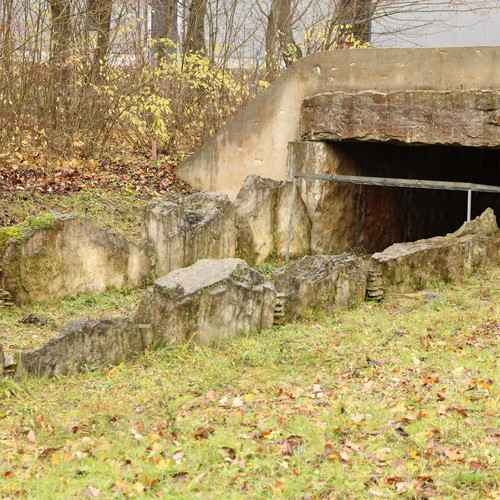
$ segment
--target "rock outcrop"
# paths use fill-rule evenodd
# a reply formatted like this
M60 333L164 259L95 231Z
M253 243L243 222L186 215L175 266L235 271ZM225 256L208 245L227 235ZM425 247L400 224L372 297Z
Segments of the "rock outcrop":
M157 279L152 287L145 294L139 306L135 319L136 324L150 325L152 343L156 345L180 344L189 341L205 344L212 344L231 337L240 332L258 331L272 326L276 295L274 287L259 273L251 268L241 259L204 259L189 267L173 271L164 277Z
M285 255L287 246L292 190L292 184L287 182L280 182L250 174L246 179L237 197L235 204L237 216L238 242L238 251L245 260L252 264L259 264L272 257ZM300 257L310 252L310 221L301 198L297 194L296 198L290 254L294 257Z
M274 272L271 279L279 295L280 301L280 318L284 321L292 320L299 316L306 309L322 307L328 308L334 305L341 308L349 308L363 301L365 297L367 272L366 264L361 257L345 254L333 256L322 255L312 256L307 256L286 266Z
M129 354L133 352L140 352L144 346L138 329L128 318L117 317L113 318L91 319L79 319L71 321L63 327L59 335L46 343L37 350L21 353L19 365L17 371L19 376L30 374L46 376L66 375L107 364L114 365L118 364Z
M1 287L11 294L17 304L32 301L38 301L81 293L105 290L111 287L120 288L127 285L138 286L144 283L149 273L150 266L146 251L141 247L128 242L125 238L98 227L92 220L72 214L56 217L52 228L35 229L28 232L22 241L11 243L4 255L2 263Z
M143 236L151 243L154 250L155 270L155 276L163 276L175 269L182 268L204 258L234 258L236 243L235 212L234 207L225 194L203 192L189 195L174 194L164 198L150 202L143 213Z
M409 243L398 243L391 246L382 252L372 255L369 261L369 297L380 299L385 291L410 292L423 289L439 281L459 281L472 274L475 269L490 262L500 263L500 233L497 226L495 216L491 209L487 209L481 216L470 222L466 222L461 228L454 233Z

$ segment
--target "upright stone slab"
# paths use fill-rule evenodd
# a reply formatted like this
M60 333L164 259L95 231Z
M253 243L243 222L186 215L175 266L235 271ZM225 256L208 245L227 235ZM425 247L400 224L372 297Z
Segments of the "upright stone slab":
M358 228L358 210L355 186L330 182L323 180L312 180L298 179L298 185L300 196L304 203L311 223L311 254L338 254L356 247L358 243L356 240ZM324 142L291 142L288 146L287 168L290 181L294 173L317 174L335 174L354 175L358 174L356 164L338 146Z
M28 374L47 376L65 375L79 372L87 368L95 368L104 364L117 365L131 352L140 352L144 345L138 329L128 318L114 317L116 318L89 319L85 318L71 321L63 327L58 336L52 339L34 351L21 353L17 374L21 376Z
M235 202L237 216L238 242L238 250L241 256L249 263L258 264L274 256L284 256L286 252L290 214L292 187L291 183L275 181L250 174L245 180ZM310 245L310 221L300 197L297 196L294 213L293 230L291 244L291 256L299 257L309 253Z
M490 262L500 263L500 233L497 226L495 216L491 209L487 209L481 216L470 222L466 222L461 228L454 233L409 243L398 243L391 246L384 251L373 255L369 261L369 284L368 297L380 299L385 291L409 292L423 289L434 283L441 281L459 281L472 274L475 269Z
M166 276L156 280L153 287L149 288L139 306L135 320L137 324L150 325L152 343L159 345L179 344L189 341L205 344L212 344L231 337L239 333L261 330L272 326L276 294L274 287L241 259L204 259L191 266L173 271Z
M234 257L236 244L235 209L225 194L203 192L189 195L174 194L159 200L155 200L148 204L143 214L143 236L153 245L155 257L155 276L164 276L173 270L187 266L202 258L229 258Z
M102 291L110 287L121 288L127 285L138 286L144 283L148 276L150 268L150 263L145 249L129 242L123 237L101 228L93 220L70 214L55 219L52 228L37 229L30 231L22 241L13 243L7 248L2 261L1 287L10 293L18 304L30 301L37 301L95 291Z
M331 256L325 255L307 256L284 267L274 272L271 280L276 288L281 301L281 315L283 321L293 320L307 309L322 307L330 307L334 305L341 308L349 308L364 300L366 287L367 267L362 258L348 254Z

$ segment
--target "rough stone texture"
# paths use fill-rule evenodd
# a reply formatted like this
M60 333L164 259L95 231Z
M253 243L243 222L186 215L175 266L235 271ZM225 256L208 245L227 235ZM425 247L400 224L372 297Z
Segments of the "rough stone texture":
M337 254L359 246L358 236L360 228L357 191L357 186L317 180L311 180L299 179L298 184L298 191L307 211L308 216L311 222L310 241L311 254ZM289 179L296 172L311 174L333 174L356 175L358 171L355 162L336 145L323 142L295 142L289 144L288 165Z
M500 263L500 235L492 209L488 209L474 221L466 223L456 232L444 236L421 240L411 243L400 243L392 245L383 252L372 255L369 261L369 289L368 297L380 299L385 291L410 292L424 288L435 282L453 280L459 281L470 275L477 268L491 261Z
M11 293L17 304L29 301L38 301L86 292L101 291L111 287L120 288L127 285L138 286L144 282L149 274L150 264L145 250L122 237L100 228L92 220L71 214L56 218L53 228L31 230L21 242L11 244L5 252L2 265L1 287Z
M45 376L65 375L82 371L87 367L94 368L106 364L115 365L120 363L129 353L142 351L143 343L139 331L128 318L115 317L117 318L87 319L79 319L71 321L63 327L58 336L52 339L36 350L29 352L22 352L17 372L19 376L30 374Z
M498 147L500 143L500 91L453 91L405 90L396 92L383 93L371 91L357 93L335 92L322 93L305 99L302 105L301 116L301 134L304 139L337 141L350 140L388 142L387 141L409 144L429 144L456 145L478 147Z
M273 256L283 256L286 251L290 213L292 187L291 183L275 181L254 175L249 175L246 180L235 202L237 216L236 221L238 232L238 250L241 256L248 262L252 264L259 264ZM310 221L301 199L297 196L295 205L291 248L291 256L298 257L308 254L310 249Z
M151 342L156 345L180 344L189 341L205 344L212 344L231 337L238 333L258 330L271 327L273 323L273 314L276 298L275 288L256 271L252 270L242 259L206 259L197 262L189 267L173 271L164 277L157 279L152 287L145 294L139 306L135 320L137 324L151 325Z
M284 267L273 273L272 281L280 297L280 316L285 321L292 320L298 316L305 310L311 308L337 306L341 308L349 308L365 299L367 272L366 262L362 258L347 254L331 256L323 255L307 256Z
M225 194L203 192L186 196L177 194L158 200L153 201L146 207L143 217L143 235L153 245L156 263L155 268L155 276L164 276L173 270L187 266L202 258L229 258L234 257L236 244L235 209Z
M233 201L249 173L284 181L286 174L287 143L299 139L300 107L304 99L319 92L340 90L351 93L372 90L383 92L426 89L435 91L473 89L500 89L500 47L458 47L454 48L386 49L327 51L299 59L263 93L259 94L248 106L238 113L194 154L177 167L176 173L197 189L226 192Z
M311 223L311 254L335 254L360 248L369 253L380 252L395 242L413 241L454 231L462 224L466 213L466 194L458 191L411 189L371 186L360 186L322 180L298 180L300 194L306 206ZM289 143L288 168L290 178L293 171L308 174L333 174L457 181L495 185L498 181L497 163L500 159L500 149L436 147L432 146L411 147L391 144L357 143L338 143L318 141L306 141ZM472 205L473 215L480 215L487 207L491 207L500 214L500 196L488 193L475 193Z

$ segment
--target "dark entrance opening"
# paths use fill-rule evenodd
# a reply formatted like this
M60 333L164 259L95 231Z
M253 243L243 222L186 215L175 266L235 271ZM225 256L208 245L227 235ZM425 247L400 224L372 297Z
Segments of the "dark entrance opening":
M349 190L357 197L358 216L356 245L370 252L381 251L392 243L413 241L455 231L463 224L467 215L467 193L456 191L413 189L392 187L358 186ZM384 143L358 142L337 142L337 147L345 153L347 161L342 162L337 174L443 181L462 182L500 186L500 149L493 149L435 145L423 146L413 146ZM500 213L500 193L472 193L472 218L481 214L487 207L491 207L499 219Z

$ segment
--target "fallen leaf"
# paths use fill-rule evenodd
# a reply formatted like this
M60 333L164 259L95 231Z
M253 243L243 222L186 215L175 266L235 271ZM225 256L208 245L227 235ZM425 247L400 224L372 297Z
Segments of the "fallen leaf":
M399 435L404 437L408 437L409 435L402 427L398 427L394 429L395 433Z
M36 443L36 436L33 430L31 429L30 429L27 434L27 439L32 443Z
M189 479L189 473L185 471L175 473L172 477L176 480L179 481L184 481L188 479Z
M89 486L83 491L83 495L88 497L97 498L101 496L101 494L100 490L93 486Z
M285 439L282 443L281 448L281 455L291 456L295 454L299 454L303 452L304 446L304 440L301 436L291 435Z
M325 457L330 458L332 458L332 454L334 454L334 456L338 456L335 453L336 449L335 445L331 444L332 443L328 443L324 445L323 453Z
M485 428L484 431L487 434L494 435L492 436L500 437L500 430L495 429L491 428Z
M239 398L237 397L233 399L232 406L234 408L240 408L244 406L244 402Z
M474 471L483 470L487 469L487 465L482 462L478 460L472 460L469 465L470 465L470 468Z
M450 448L443 451L447 458L448 458L452 461L463 461L464 459L463 453L458 449L456 448Z
M172 457L172 459L174 462L174 463L178 465L182 463L184 458L184 454L183 450L177 450Z
M195 439L199 440L206 439L212 434L216 431L215 430L214 428L199 427L201 428L198 428L194 435Z
M59 448L49 448L45 449L40 453L39 458L46 458L51 455L55 452L61 449L61 447L57 447Z
M131 433L136 440L140 441L144 439L144 436L139 433L136 429L132 428L131 429Z
M231 463L236 457L236 452L234 448L228 447L222 447L219 451L219 453L223 459Z
M404 481L401 477L396 475L394 475L387 477L385 480L385 484L389 485L393 485Z
M228 405L228 401L229 401L227 396L225 396L218 401L219 405L223 407L227 407Z

